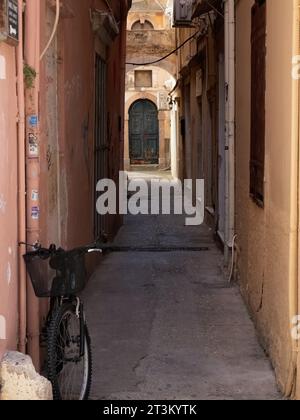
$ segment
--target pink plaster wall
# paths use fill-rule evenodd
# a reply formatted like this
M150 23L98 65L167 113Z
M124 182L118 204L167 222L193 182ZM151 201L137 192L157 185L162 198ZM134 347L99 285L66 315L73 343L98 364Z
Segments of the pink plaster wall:
M46 246L53 241L67 248L92 242L94 238L94 92L96 38L92 31L90 19L90 9L107 9L107 3L103 0L89 0L81 1L65 0L63 5L67 7L68 15L61 18L57 37L40 67L40 149L41 171L40 196L41 204L40 227L40 239ZM17 148L17 107L15 55L15 49L1 42L0 47L0 60L5 63L5 69L0 67L0 272L0 358L7 349L12 350L17 349L18 339L18 263L17 256L18 246L17 165L18 161ZM117 19L121 24L121 34L110 48L105 49L108 69L107 88L107 108L109 117L108 136L110 142L109 163L109 176L117 179L119 170L123 164L123 145L126 27L127 2L112 0L111 4ZM47 7L52 4L46 0L41 0L41 44L45 45L52 27L54 17ZM113 234L121 224L119 217L112 217L109 221L109 229ZM42 303L40 313L42 318L48 308ZM119 122L121 116L121 127Z
M96 38L92 30L90 15L90 9L107 10L107 3L102 0L93 0L79 1L65 0L64 4L70 15L61 18L57 39L57 49L49 53L42 66L41 73L40 99L42 104L40 113L41 129L41 237L44 242L48 243L57 238L62 246L68 248L94 242L94 185L94 124L95 68ZM126 23L126 2L122 3L116 0L111 2L117 21L121 22L121 34L109 48L105 48L108 68L107 86L108 136L110 144L109 163L109 177L118 179L119 170L123 163L123 126L119 131L119 117L124 118ZM109 230L113 235L122 222L118 217L112 217L109 221ZM53 145L53 126L56 118L58 133L57 151ZM45 32L42 36L43 44L48 39L46 25ZM57 106L53 102L55 98L52 94L57 89ZM43 0L44 7L42 12L45 17L47 2ZM50 219L52 219L52 230L49 232ZM55 209L59 205L59 212L55 215ZM51 218L49 211L52 207L53 211ZM55 220L59 227L56 231ZM57 54L57 60L52 58ZM57 184L53 190L53 183ZM57 234L53 235L55 229Z
M14 48L4 43L0 43L0 359L7 349L11 350L17 348L18 312L18 282L17 269L18 265L17 254L18 249L17 214L17 107L16 84L15 52Z

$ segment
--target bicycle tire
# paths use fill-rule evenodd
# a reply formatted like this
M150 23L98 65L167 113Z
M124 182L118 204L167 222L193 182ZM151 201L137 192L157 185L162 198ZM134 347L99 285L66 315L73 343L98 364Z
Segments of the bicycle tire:
M72 398L66 398L66 396L61 389L60 380L60 374L64 368L64 362L59 362L63 364L60 373L58 373L58 341L61 334L62 323L66 316L71 315L75 320L76 314L76 305L69 303L65 303L54 311L49 324L47 334L47 375L49 380L52 384L53 390L53 396L54 400L66 400L70 399L79 400L88 400L90 392L92 379L92 361L91 342L87 326L85 325L84 331L85 337L85 353L83 358L84 374L84 382L81 388L80 396Z

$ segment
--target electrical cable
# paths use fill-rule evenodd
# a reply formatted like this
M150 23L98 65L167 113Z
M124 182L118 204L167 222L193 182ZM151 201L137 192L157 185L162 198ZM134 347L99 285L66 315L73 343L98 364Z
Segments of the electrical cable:
M166 7L161 4L160 0L156 0L156 4L157 2L161 8L161 9L165 11L166 9Z
M145 63L141 63L127 62L126 65L142 66L153 65L165 60L175 53L188 43L190 41L198 35L201 31L197 31L195 34L188 38L185 42L165 56L157 60L150 62Z
M45 48L40 57L40 61L43 59L51 44L57 31L58 26L60 17L60 0L56 0L56 15L53 30L49 40Z
M209 0L204 0L215 12L216 13L224 19L224 14L222 14L212 3L211 4Z
M231 283L233 275L235 262L235 245L237 237L237 235L236 234L233 238L232 245L232 256L231 267L229 277L229 283Z
M112 14L113 16L114 13L112 8L111 5L108 0L105 0L105 2L109 10Z

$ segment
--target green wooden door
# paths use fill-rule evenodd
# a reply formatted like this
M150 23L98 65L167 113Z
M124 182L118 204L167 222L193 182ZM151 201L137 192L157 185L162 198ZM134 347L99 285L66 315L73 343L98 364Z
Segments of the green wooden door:
M147 100L141 100L134 103L130 110L129 116L130 120L129 128L130 150L130 154L131 164L159 164L159 133L158 112L156 106L151 102Z

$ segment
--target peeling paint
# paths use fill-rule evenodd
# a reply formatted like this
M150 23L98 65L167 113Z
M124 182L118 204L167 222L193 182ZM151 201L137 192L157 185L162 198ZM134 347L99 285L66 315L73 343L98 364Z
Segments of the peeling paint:
M10 262L8 262L6 272L6 278L8 285L10 285L12 276L12 271Z
M65 93L66 97L70 99L72 98L76 98L80 97L81 87L81 80L79 75L74 75L71 80L67 81L66 82L64 87L65 89Z
M31 170L31 177L34 179L38 178L39 173L38 173L37 169L33 168Z
M7 141L8 137L8 120L5 113L1 111L1 107L0 110L0 128L1 150L0 169L0 173L7 173L7 167L9 163L9 142Z
M0 315L0 340L6 340L6 320L4 316L2 315Z
M6 61L4 56L0 55L0 80L5 80L6 78Z
M2 194L0 194L0 213L5 214L6 210L7 203L4 198L4 195Z

